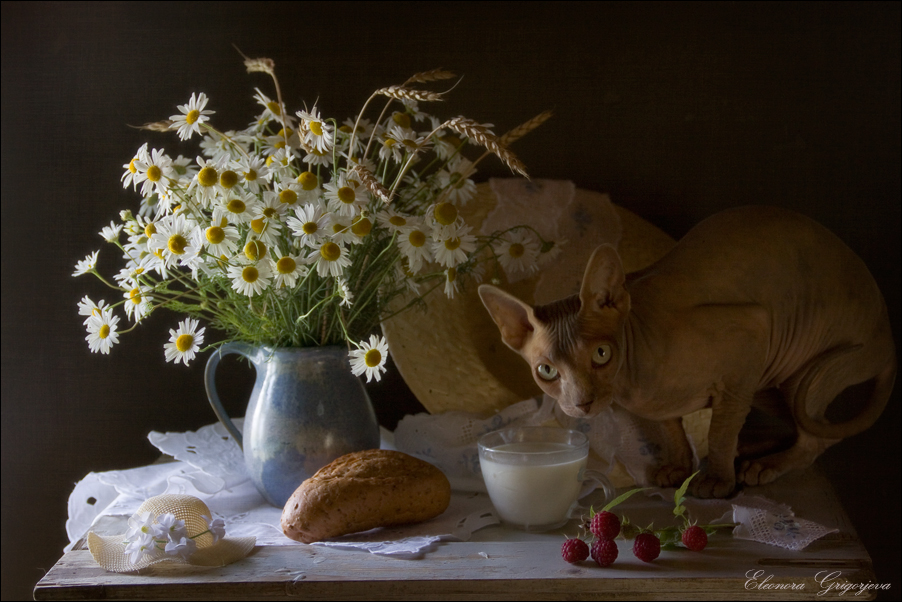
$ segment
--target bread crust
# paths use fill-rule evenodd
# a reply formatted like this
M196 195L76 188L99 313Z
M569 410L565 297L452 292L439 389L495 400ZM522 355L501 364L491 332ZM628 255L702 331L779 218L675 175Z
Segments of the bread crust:
M431 464L401 452L386 450L368 450L342 456L321 469L312 477L303 482L287 502L282 513L281 527L287 537L303 543L309 543L360 531L428 520L444 512L450 501L450 483L443 473Z

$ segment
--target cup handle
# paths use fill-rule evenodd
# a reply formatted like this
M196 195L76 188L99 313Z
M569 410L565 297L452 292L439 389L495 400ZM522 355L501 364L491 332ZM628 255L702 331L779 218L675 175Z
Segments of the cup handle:
M604 473L598 470L590 469L585 470L581 489L579 495L580 499L600 487L604 492L606 502L615 498L616 490Z
M242 435L226 412L217 393L215 382L215 375L219 362L225 355L234 354L242 355L253 362L252 354L254 350L252 346L241 343L227 343L212 353L207 362L205 370L205 386L209 402L217 417L239 446L243 449L243 440Z

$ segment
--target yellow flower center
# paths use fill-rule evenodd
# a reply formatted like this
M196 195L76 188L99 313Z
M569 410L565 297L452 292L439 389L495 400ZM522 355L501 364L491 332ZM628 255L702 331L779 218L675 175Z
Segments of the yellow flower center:
M250 221L251 228L258 234L262 234L265 229L267 225L265 222L265 218L258 218Z
M401 142L409 149L414 149L418 148L418 147L415 141L407 139L405 139Z
M184 353L191 349L194 343L194 337L190 334L183 334L176 338L175 344L176 348L179 352Z
M210 167L203 167L198 174L198 181L202 186L209 187L215 185L218 180L218 173L214 168Z
M297 193L290 189L283 189L279 194L280 202L282 203L291 205L297 202L298 197Z
M453 267L448 269L447 274L447 280L450 282L455 282L457 273L456 268Z
M284 140L281 139L274 143L273 148L278 149L280 149L285 148L286 144Z
M248 171L244 173L245 180L250 182L255 181L258 177L258 176L257 172L253 169L249 169Z
M423 246L426 241L426 237L424 233L418 230L413 230L409 235L408 239L410 244L414 247L418 248Z
M354 189L346 186L340 188L337 192L338 199L342 202L346 204L350 204L354 202L356 198L356 195Z
M458 249L461 242L459 238L452 238L445 241L444 244L445 248L452 251Z
M271 101L266 104L266 107L275 115L281 115L281 109L278 103L274 101Z
M256 281L259 277L259 272L256 267L252 266L246 266L242 271L242 278L245 282L252 283Z
M265 254L267 249L265 244L257 240L251 240L246 245L244 249L244 255L250 260L255 261L266 255Z
M449 134L442 137L441 140L446 143L456 148L460 147L461 141L459 138L451 134Z
M362 238L370 233L372 228L372 222L367 218L361 218L354 222L351 228L352 232L356 235Z
M305 234L312 235L318 231L318 226L316 222L307 222L302 225L302 230Z
M104 339L108 337L110 333L110 328L108 325L104 324L99 328L98 334L99 338Z
M288 256L280 258L276 265L277 269L280 274L288 274L293 273L296 269L297 265L294 259Z
M333 232L337 234L345 232L347 230L347 226L344 225L340 223L336 223L334 224L333 225Z
M400 216L397 215L390 217L388 221L393 225L400 227L406 225L406 219Z
M196 123L200 116L200 112L196 108L187 113L186 118L186 122L190 125Z
M130 161L128 168L129 171L133 174L137 173L137 169L135 166L135 162L139 159L136 157Z
M309 128L312 133L317 136L323 136L323 131L322 126L320 122L310 121L308 125Z
M393 120L396 124L405 129L410 129L411 124L410 122L410 118L407 114L403 113L394 113L392 117Z
M323 244L320 251L322 257L328 261L335 261L339 259L341 255L341 249L336 243L328 242Z
M158 182L162 177L162 171L157 165L152 165L148 167L146 174L148 180L154 182Z
M221 243L225 238L225 234L224 230L220 227L216 226L212 226L206 230L206 237L208 241L212 244L217 245Z
M269 207L267 207L263 209L263 214L266 218L271 219L272 219L278 216L278 212L275 208Z
M349 134L353 132L353 128L352 127L345 124L346 125L343 125L338 128L341 132L345 134Z
M514 243L510 245L508 251L509 255L514 258L518 258L522 256L525 252L525 248L522 244L518 243Z
M176 255L180 255L185 253L185 249L187 245L187 240L180 234L173 234L168 241L168 247L169 251Z
M151 238L156 231L155 225L152 223L148 223L145 228L144 231L147 238Z
M443 225L451 225L457 220L458 214L457 208L452 204L448 202L442 202L435 207L434 214L436 221Z
M375 349L371 349L366 352L364 357L364 361L367 367L373 368L379 366L382 360L382 355L379 350Z
M232 213L239 214L244 213L246 209L246 205L242 200L234 199L229 201L226 205L227 210Z
M397 141L391 138L386 138L384 142L384 146L388 148L392 148L397 142Z
M235 172L230 170L226 170L220 175L219 179L220 185L227 189L230 189L238 183L238 176Z
M130 291L129 296L129 300L136 305L142 303L142 297L141 292L139 288L135 288Z
M286 138L291 136L294 132L291 128L285 129L286 128L281 128L277 134L278 137Z
M297 177L297 181L302 187L305 191L309 191L315 189L318 183L318 179L316 175L306 170Z

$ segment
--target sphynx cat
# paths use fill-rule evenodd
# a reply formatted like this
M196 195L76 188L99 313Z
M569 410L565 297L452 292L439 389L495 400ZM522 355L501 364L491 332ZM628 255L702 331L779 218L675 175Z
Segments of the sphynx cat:
M693 482L693 494L702 497L726 497L738 484L767 484L790 470L808 467L828 446L867 428L879 417L892 391L897 364L885 301L864 263L829 230L802 215L772 207L742 207L718 213L693 228L666 256L647 268L625 276L617 251L610 245L599 246L588 263L579 294L535 308L490 285L479 286L479 294L500 330L503 342L529 362L536 382L571 417L592 417L614 404L617 416L631 418L643 429L657 429L656 437L668 446L659 464L647 468L643 484L677 485L692 472L693 457L680 418L701 408L711 408L707 464ZM796 429L795 441L790 446L736 465L738 435L752 406L787 417ZM845 388L867 381L873 384L869 397L859 400L856 416L846 422L831 423L823 416L828 406Z

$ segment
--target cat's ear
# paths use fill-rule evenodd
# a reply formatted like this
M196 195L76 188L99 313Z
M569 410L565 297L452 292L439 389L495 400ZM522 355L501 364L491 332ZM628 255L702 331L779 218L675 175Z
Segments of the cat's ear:
M521 352L534 331L535 317L531 306L511 295L491 285L479 285L478 290L480 298L499 328L503 342L513 350Z
M630 311L630 297L624 286L625 276L619 255L613 246L606 244L596 249L588 262L579 294L582 311L591 311L611 307L617 309L623 316Z

